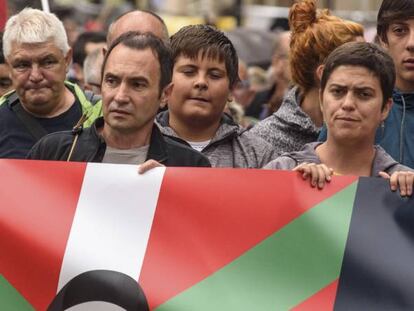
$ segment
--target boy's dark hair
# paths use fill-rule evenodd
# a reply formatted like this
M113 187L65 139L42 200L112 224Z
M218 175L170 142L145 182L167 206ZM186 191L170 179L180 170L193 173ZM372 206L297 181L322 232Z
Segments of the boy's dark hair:
M117 45L121 44L132 49L138 50L151 49L154 54L157 58L159 62L160 70L159 95L161 96L164 88L171 82L172 72L172 64L171 51L167 43L150 33L143 33L132 31L120 35L122 36L117 37L108 49L103 61L101 75L101 80L103 80L104 71L106 64L108 58L112 51Z
M205 57L218 60L225 63L229 82L230 89L232 89L239 80L238 71L238 58L237 53L232 43L224 34L224 33L209 25L190 25L182 28L170 38L173 60L174 64L180 55L194 59L196 59L201 51L201 57Z
M414 0L383 0L377 15L377 33L383 42L388 43L387 35L386 35L388 28L390 24L399 21L404 21L409 19L414 18Z
M87 43L105 43L106 41L106 33L104 32L85 32L81 34L80 34L76 40L73 47L73 62L83 67L83 63L87 55L85 50Z
M323 92L330 77L334 70L340 66L354 66L363 67L370 71L373 75L379 79L383 96L383 103L382 108L384 108L385 104L392 95L396 77L394 63L391 57L380 47L374 43L360 42L350 42L344 44L333 51L327 58L324 64L324 68L321 80L321 92Z

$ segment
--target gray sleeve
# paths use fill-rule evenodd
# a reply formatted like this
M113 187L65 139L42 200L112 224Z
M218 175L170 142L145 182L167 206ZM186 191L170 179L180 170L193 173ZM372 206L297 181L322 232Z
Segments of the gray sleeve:
M393 166L391 166L388 170L387 168L386 173L390 175L395 172L398 171L409 171L414 172L414 170L412 168L405 166L401 164L397 164Z
M290 157L284 156L280 156L263 167L264 169L279 170L291 170L297 166L297 162L293 159Z
M274 160L278 157L275 150L270 147L270 144L269 147L264 150L262 158L260 159L259 168L263 168L273 160Z

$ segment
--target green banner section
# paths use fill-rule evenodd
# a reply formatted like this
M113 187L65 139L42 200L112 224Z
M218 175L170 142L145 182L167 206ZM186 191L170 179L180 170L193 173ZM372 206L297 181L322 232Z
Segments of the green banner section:
M20 294L1 274L0 277L0 310L15 311L31 311L35 310Z
M327 199L299 217L277 232L217 272L180 294L156 308L157 311L176 311L247 310L287 310L297 305L339 277L351 218L357 183L356 182Z

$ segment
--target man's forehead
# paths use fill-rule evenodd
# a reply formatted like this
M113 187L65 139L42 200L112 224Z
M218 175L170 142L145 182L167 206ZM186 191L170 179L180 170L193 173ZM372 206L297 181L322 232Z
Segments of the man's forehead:
M199 52L193 55L189 55L185 53L182 53L178 55L176 59L175 64L179 63L180 64L200 64L204 62L208 62L211 66L212 65L219 67L224 67L225 69L225 60L220 57L221 56L211 54L206 51L199 51Z
M143 12L132 12L127 14L118 20L114 25L112 31L112 40L129 31L136 31L144 33L145 32L149 32L161 39L163 38L163 26L159 20L153 16L147 13Z
M105 73L109 70L114 72L126 68L121 68L118 64L129 64L128 70L132 73L135 72L140 72L142 69L151 67L157 70L160 66L157 56L151 48L137 49L131 48L121 44L114 48L108 56L107 63L105 67ZM158 70L155 71L158 72Z
M395 24L413 24L414 22L414 17L408 17L406 18L399 18L394 20L390 22L390 25Z
M12 52L11 54L15 53L17 51L22 52L26 51L30 53L32 53L36 50L45 50L49 52L50 53L56 53L61 52L61 54L63 54L59 48L57 46L54 41L50 40L49 41L43 42L19 42L13 41L11 45Z

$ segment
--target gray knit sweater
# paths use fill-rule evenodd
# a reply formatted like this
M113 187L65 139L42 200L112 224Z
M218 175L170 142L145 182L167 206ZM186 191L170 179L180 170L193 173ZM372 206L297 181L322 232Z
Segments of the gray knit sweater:
M299 104L300 100L299 91L298 87L293 87L285 96L282 104L278 111L254 126L250 131L253 134L261 137L272 145L275 149L275 154L280 155L286 152L301 150L303 146L307 143L316 141L318 137L320 129L315 125L311 119L301 108Z
M323 142L314 142L305 145L301 151L289 153L284 154L271 162L265 166L265 169L287 170L291 170L300 164L305 162L310 163L321 164L320 158L317 156L315 149ZM406 166L400 164L393 159L390 155L386 153L384 149L379 146L375 146L376 151L372 167L371 173L371 177L378 177L379 172L383 171L389 174L391 174L396 171L414 171Z
M275 158L277 158L271 145L259 137L254 136L252 133L246 131L234 122L230 117L223 115L220 126L215 135L207 146L200 152L207 157L213 167L255 168L261 168ZM157 122L163 134L186 144L169 125L169 116L168 111L160 113L157 117Z

